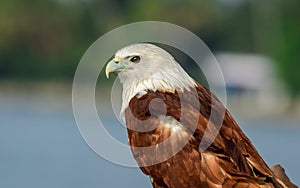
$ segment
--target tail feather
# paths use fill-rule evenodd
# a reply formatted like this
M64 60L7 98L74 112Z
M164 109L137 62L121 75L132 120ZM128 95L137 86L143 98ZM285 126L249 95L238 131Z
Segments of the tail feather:
M293 183L291 181L286 174L284 169L281 165L277 164L279 165L273 165L275 166L271 167L271 169L277 178L283 183L284 183L285 186L289 188L298 188L298 186L297 186Z

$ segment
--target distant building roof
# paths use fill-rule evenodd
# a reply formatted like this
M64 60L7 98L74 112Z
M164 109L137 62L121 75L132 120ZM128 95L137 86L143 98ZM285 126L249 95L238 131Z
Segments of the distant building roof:
M216 55L219 64L223 74L226 86L233 87L239 87L247 89L257 89L268 83L273 81L274 75L273 76L274 70L273 65L271 59L265 56L249 54L241 54L225 53L221 53ZM204 61L205 66L209 66L205 69L212 73L215 71L211 69L214 67L210 66L211 58ZM211 80L215 85L221 84L220 80Z

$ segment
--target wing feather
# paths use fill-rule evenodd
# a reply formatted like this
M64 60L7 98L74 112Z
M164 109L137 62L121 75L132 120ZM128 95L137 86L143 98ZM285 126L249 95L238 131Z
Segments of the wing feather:
M125 111L126 123L128 129L129 143L132 147L132 151L135 158L139 164L143 164L158 155L165 155L169 152L173 152L174 156L163 162L148 166L141 166L142 171L153 179L153 187L242 187L285 187L275 179L276 177L260 156L250 141L242 131L231 115L209 90L198 84L196 87L196 94L200 104L195 103L192 99L195 94L192 92L185 91L181 93L162 92L158 91L154 92L150 91L145 95L141 97L135 97L130 101L129 106ZM209 147L203 152L199 152L199 145L207 127L212 109L220 115L223 109L226 111L222 125L218 134ZM170 144L164 144L162 149L151 154L138 151L134 147L147 147L156 145L164 142L167 138L172 138ZM188 138L188 143L180 151L176 153L177 145ZM138 128L143 127L150 128L151 131L141 133L131 128ZM217 119L212 118L212 129L217 129ZM182 110L183 105L187 110ZM212 104L212 98L216 101ZM147 123L142 123L145 119ZM205 140L209 144L209 140Z

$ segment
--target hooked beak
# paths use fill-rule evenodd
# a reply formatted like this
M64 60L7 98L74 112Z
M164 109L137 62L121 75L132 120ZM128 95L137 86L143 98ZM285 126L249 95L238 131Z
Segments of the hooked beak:
M118 57L115 57L114 59L109 62L106 66L106 68L105 73L107 78L109 78L109 73L114 72L120 72L124 70L125 68L125 67Z

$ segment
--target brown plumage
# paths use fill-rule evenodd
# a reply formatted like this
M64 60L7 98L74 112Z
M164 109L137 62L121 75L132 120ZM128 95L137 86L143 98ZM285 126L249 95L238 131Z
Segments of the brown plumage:
M228 111L226 110L225 117L222 126L218 135L209 148L200 154L199 149L199 145L210 115L211 108L225 108L219 101L216 106L211 106L211 97L216 97L208 90L198 83L197 90L200 106L200 112L194 109L199 109L188 102L188 98L180 99L189 105L189 113L199 119L195 132L190 135L190 139L187 145L178 153L166 161L158 164L141 168L144 173L152 177L154 187L254 187L285 187L276 177L260 156L250 141L241 130ZM181 103L178 93L158 92L149 92L145 95L139 98L135 97L130 101L129 106L125 111L126 123L129 127L128 131L129 145L136 147L146 147L158 144L165 139L166 132L170 135L171 130L163 125L157 125L157 119L163 108L161 103L151 104L151 111L148 106L153 99L162 99L167 108L166 116L171 116L178 120L186 123L184 130L189 133L189 119L180 119L181 111ZM144 126L139 120L148 120L146 126L159 126L152 131L144 133L133 131L135 126ZM138 153L133 149L133 154L138 163L142 165L143 161L149 160L153 155ZM165 150L160 153L162 154L169 151L173 146L166 145ZM188 91L183 91L186 93L181 96L187 96ZM171 144L177 144L175 141Z
M249 188L262 188L267 187L271 188L298 187L292 183L281 168L276 167L274 173L265 163L255 148L223 105L210 91L195 81L185 72L171 55L159 47L149 44L135 44L123 48L116 53L115 57L106 67L107 78L110 72L117 72L123 86L122 105L121 112L125 117L128 134L128 141L135 159L143 172L151 177L153 188L195 188L199 187L216 188L226 187Z

